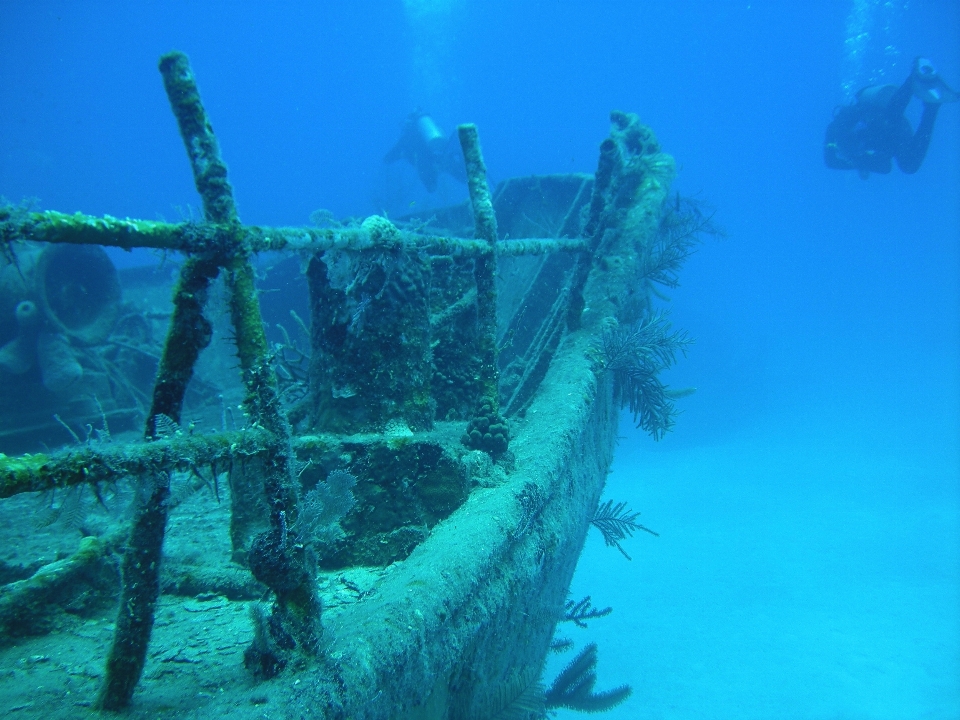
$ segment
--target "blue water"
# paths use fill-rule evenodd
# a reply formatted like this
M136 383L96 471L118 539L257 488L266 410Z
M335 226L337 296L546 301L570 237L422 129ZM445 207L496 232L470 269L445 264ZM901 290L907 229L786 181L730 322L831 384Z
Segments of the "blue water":
M612 615L572 634L578 643L600 642L599 688L629 682L635 694L609 718L959 718L960 701L960 103L943 107L925 163L918 174L860 177L824 168L820 145L833 109L864 81L901 82L916 54L931 58L948 82L960 86L960 5L952 0L913 2L566 2L487 1L306 3L57 2L0 0L0 193L13 201L35 196L46 209L176 220L192 215L199 203L155 65L160 54L176 48L189 53L223 150L245 223L302 225L318 207L341 215L396 214L461 201L466 191L451 179L429 196L409 168L381 165L407 113L421 105L447 131L460 122L477 122L492 182L521 174L593 170L610 109L636 111L679 163L678 189L710 201L729 237L708 244L690 261L671 303L674 321L698 338L669 381L697 387L673 433L657 444L625 423L607 495L628 501L661 536L629 540L632 564L591 536L572 593L615 608Z

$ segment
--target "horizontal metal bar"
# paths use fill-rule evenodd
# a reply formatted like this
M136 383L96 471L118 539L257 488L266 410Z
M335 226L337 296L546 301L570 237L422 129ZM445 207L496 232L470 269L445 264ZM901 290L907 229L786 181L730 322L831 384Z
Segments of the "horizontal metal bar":
M264 429L252 428L236 431L192 435L180 434L150 442L99 444L93 443L48 454L33 454L11 457L0 454L0 499L25 492L45 491L85 483L114 483L130 476L141 476L163 471L208 466L212 463L222 464L225 470L232 460L259 455L273 437Z
M394 249L424 250L433 254L481 255L491 252L487 242L474 239L422 234L400 229L384 217L374 216L355 227L318 228L314 227L272 227L225 225L206 222L171 223L106 216L98 217L79 213L67 214L54 211L28 212L8 207L0 209L0 237L1 241L24 240L52 243L93 244L127 249L150 248L198 254L221 248L227 251L238 246L238 240L253 252L286 251L316 252L331 249L353 250ZM561 251L584 251L584 241L577 239L526 238L497 241L496 254L511 256Z

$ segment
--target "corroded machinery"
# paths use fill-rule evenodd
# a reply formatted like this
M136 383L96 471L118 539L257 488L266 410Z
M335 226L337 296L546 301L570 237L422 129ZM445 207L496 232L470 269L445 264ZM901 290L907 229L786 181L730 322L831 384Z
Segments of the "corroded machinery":
M0 215L1 240L171 249L185 252L142 441L84 445L50 453L0 458L0 497L73 485L134 482L133 516L123 533L88 541L63 565L59 582L122 549L119 616L97 705L112 710L128 707L141 676L160 590L159 577L173 474L208 468L213 479L228 472L233 559L270 601L253 614L256 638L245 655L248 668L262 679L296 675L298 683L263 683L262 702L275 702L271 717L478 718L494 716L538 679L612 458L619 406L648 413L643 388L628 391L607 345L615 328L633 326L652 314L649 286L671 267L661 230L674 164L634 116L615 112L595 176L549 176L505 182L491 198L475 126L458 128L469 180L471 206L439 213L433 224L415 229L374 216L358 224L302 228L261 228L240 223L216 142L185 55L172 52L159 63L203 202L205 221L179 224L6 209ZM184 394L212 331L205 307L212 282L222 275L243 384L244 423L205 435L181 427ZM266 249L302 255L310 294L309 362L302 377L288 371L264 333L251 256ZM354 567L380 568L376 581L353 603L325 609L317 577ZM38 573L0 596L0 626L10 631L23 608L40 605L51 591L51 579ZM236 709L211 700L195 710L206 718L235 716ZM670 418L650 421L661 431Z

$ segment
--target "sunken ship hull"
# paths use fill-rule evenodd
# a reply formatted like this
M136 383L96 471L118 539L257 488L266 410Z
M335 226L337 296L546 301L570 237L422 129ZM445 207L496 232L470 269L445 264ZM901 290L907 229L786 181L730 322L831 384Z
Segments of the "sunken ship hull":
M94 616L119 605L99 667L77 692L88 697L70 712L121 710L159 717L426 718L539 717L562 702L563 688L543 689L541 675L612 460L620 411L627 406L654 435L669 426L671 406L654 374L667 362L646 366L648 386L629 384L643 368L623 365L633 329L654 323L652 284L671 269L662 230L674 164L635 116L614 112L611 136L601 144L597 175L540 176L507 181L490 195L474 126L460 126L472 203L423 219L392 223L383 218L306 228L259 228L240 224L217 146L184 55L171 54L160 65L204 204L205 222L174 224L5 209L1 218L6 242L178 249L185 253L167 322L139 438L109 437L104 404L137 415L119 396L96 400L106 437L90 435L53 452L0 456L0 489L6 502L78 487L127 499L129 513L89 531L72 554L5 584L0 593L0 645L9 647L57 628L48 615ZM155 693L168 680L150 647L187 629L157 617L171 597L206 603L221 617L249 607L232 661L246 669L211 693L160 708ZM252 256L263 250L300 257L299 289L309 313L300 341L268 339ZM211 432L200 432L185 416L191 377L196 383L219 322L234 343L241 381L193 399ZM223 539L222 562L180 557L165 537L174 527ZM222 282L226 301L218 321L207 304L214 282ZM103 367L116 368L134 340L125 336ZM57 416L59 426L90 427L97 418ZM77 610L76 586L84 588L84 606ZM29 448L34 436L17 436L17 443Z

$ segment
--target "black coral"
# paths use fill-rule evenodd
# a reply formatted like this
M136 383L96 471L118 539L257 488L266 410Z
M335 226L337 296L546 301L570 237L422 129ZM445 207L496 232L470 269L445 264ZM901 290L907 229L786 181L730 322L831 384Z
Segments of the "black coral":
M677 352L684 353L692 340L682 331L671 332L671 326L665 313L658 312L631 325L608 328L603 332L601 350L605 368L613 373L614 395L621 407L627 407L633 415L638 427L648 432L655 440L659 440L674 424L676 412L673 400L675 395L659 380L659 373L674 364Z
M600 505L594 517L591 521L601 532L607 545L616 547L628 560L632 560L619 543L628 537L632 537L634 530L642 530L656 536L660 534L635 521L641 513L630 511L625 501L615 504L611 499Z
M612 607L607 607L599 610L591 605L591 598L589 595L578 601L570 600L566 601L564 608L564 614L561 620L572 622L579 627L583 628L587 627L586 621L607 616L612 612Z
M632 692L632 688L626 684L610 690L595 693L593 689L597 681L596 668L598 656L596 643L590 643L577 656L556 678L545 694L546 708L551 709L563 707L584 712L602 712L610 709L626 700Z

